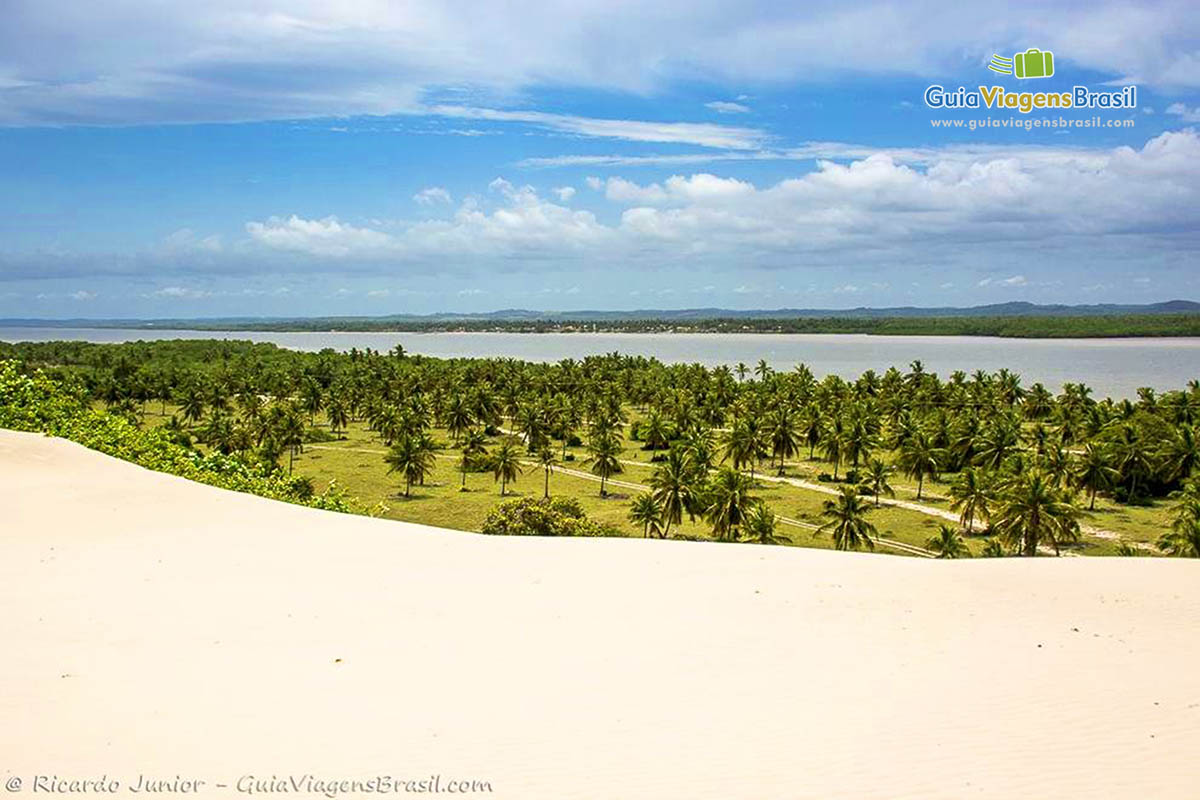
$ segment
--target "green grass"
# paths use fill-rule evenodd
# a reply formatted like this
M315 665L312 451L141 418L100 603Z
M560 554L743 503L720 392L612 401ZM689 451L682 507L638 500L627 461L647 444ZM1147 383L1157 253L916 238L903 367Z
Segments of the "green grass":
M434 429L434 438L446 444L424 486L413 486L409 498L403 497L404 485L398 474L388 475L382 456L387 448L362 422L353 422L337 441L306 445L295 461L294 472L310 477L319 491L333 480L363 507L384 518L478 532L489 512L502 500L499 486L490 473L467 473L467 491L460 491L459 453L446 430ZM550 478L551 495L577 498L589 517L631 536L641 536L641 530L627 519L631 500L638 490L614 485L603 499L596 481L556 472ZM1166 500L1145 507L1121 505L1101 496L1094 512L1085 513L1082 524L1117 533L1125 541L1152 544L1169 525ZM756 492L777 515L820 526L822 505L831 496L788 484L759 480ZM915 511L883 505L871 511L869 519L885 538L921 548L945 520ZM642 449L640 442L624 440L622 456L625 471L614 480L646 485L656 465L650 461L656 453ZM798 460L785 462L784 476L817 482L817 474L832 471L828 462L809 458L806 447ZM530 462L515 484L510 484L505 497L543 496L542 468ZM830 536L781 522L779 530L798 546L831 549ZM948 489L954 475L943 475L940 480L926 482L921 504L949 511ZM1120 541L1087 535L1069 550L1086 555L1115 555ZM916 501L917 484L898 472L890 479L898 500ZM709 538L709 527L701 520L685 520L672 534L690 538ZM168 404L165 417L156 403L147 406L143 425L159 426L179 410ZM587 473L585 448L569 447L566 452L575 458L560 466ZM966 537L969 551L978 556L986 539L979 536ZM766 463L756 470L757 476L776 476L776 468ZM879 552L900 554L898 550L880 545ZM562 455L561 443L556 443L556 454ZM836 490L837 483L821 484ZM886 462L891 454L879 453ZM630 421L641 416L632 411Z

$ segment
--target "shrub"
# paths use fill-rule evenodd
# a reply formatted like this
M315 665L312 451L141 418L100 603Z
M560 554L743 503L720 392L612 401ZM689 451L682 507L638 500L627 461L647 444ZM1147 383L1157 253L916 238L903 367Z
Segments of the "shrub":
M172 474L218 487L333 511L351 512L351 502L333 483L326 492L317 495L308 479L287 477L275 466L249 462L238 457L216 453L202 454L175 442L172 432L162 429L143 430L123 417L93 409L80 389L55 381L40 371L28 376L20 373L14 361L0 361L0 428L36 432L68 439L84 446L156 471Z
M482 533L497 535L565 536L601 536L620 535L619 531L588 519L577 499L557 498L520 498L502 502L489 513L482 527Z

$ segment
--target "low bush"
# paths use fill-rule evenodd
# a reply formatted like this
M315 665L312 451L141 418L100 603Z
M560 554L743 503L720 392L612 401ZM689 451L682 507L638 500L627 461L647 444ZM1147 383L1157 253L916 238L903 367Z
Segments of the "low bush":
M603 536L622 535L618 531L587 518L578 501L572 498L522 498L504 501L491 511L483 523L482 533L496 535L565 536Z
M171 432L161 429L142 430L124 417L93 409L80 388L56 381L39 371L29 375L22 374L14 361L0 361L0 428L43 433L71 440L84 446L156 471L172 474L218 487L333 511L351 512L351 502L334 484L325 492L317 494L307 479L287 476L278 469L259 463L250 463L236 456L214 453L202 454L175 441Z

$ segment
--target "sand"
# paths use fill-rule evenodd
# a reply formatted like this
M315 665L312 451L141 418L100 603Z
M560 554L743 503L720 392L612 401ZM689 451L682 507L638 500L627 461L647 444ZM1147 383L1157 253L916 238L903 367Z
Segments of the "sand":
M308 510L152 473L60 440L0 431L0 642L0 781L22 780L21 794L103 776L123 795L146 779L199 780L197 796L280 795L252 779L343 780L393 777L486 780L496 798L1195 798L1200 792L1200 562L1162 559L1016 559L951 562L758 546L631 540L506 539Z

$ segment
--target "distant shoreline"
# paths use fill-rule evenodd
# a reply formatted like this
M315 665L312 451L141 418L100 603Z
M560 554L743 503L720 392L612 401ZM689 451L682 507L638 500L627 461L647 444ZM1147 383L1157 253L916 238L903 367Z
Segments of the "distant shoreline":
M1157 313L1129 314L982 316L910 316L664 319L657 318L604 320L539 319L533 320L459 319L398 321L394 319L328 318L273 320L69 320L0 320L0 328L78 329L217 332L322 333L508 333L543 334L588 333L667 334L847 334L881 336L961 336L1039 339L1200 337L1200 313Z

